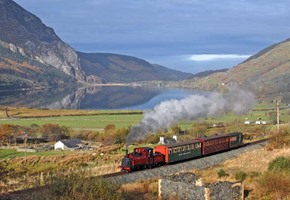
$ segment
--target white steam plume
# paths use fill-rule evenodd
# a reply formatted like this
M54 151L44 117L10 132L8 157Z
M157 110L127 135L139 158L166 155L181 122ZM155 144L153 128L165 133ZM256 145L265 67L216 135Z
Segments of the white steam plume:
M193 95L189 97L179 100L170 100L162 102L154 107L153 109L145 112L144 117L140 123L136 126L132 127L127 137L127 143L131 143L143 139L159 130L163 130L170 127L173 124L178 122L182 120L193 120L197 119L201 117L209 117L218 115L224 113L229 112L233 112L237 114L243 114L247 112L252 109L256 101L253 94L249 92L235 89L230 89L230 92L228 94L224 95L217 93L213 93L206 95Z

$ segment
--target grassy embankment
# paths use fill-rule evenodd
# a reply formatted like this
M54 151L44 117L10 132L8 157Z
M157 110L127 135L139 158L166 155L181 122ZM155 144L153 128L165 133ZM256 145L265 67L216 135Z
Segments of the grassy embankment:
M23 176L21 181L18 176L18 181L10 182L9 187L16 188L23 183L28 181L28 177L33 175L39 176L40 172L49 173L55 171L67 170L69 171L84 167L90 169L95 175L117 171L117 168L124 153L118 145L111 146L98 148L91 152L70 152L54 151L31 153L17 152L14 150L0 150L0 161L5 162L13 174ZM36 124L40 125L49 123L62 125L70 127L76 130L86 129L97 130L102 129L109 124L115 124L117 128L120 128L133 126L139 122L143 116L140 111L85 111L79 110L75 111L69 110L39 110L23 108L9 108L8 113L11 119L6 119L4 112L0 116L0 124L14 124L24 126L29 126L32 124ZM237 116L231 113L226 114L215 118L203 118L199 119L194 122L182 122L178 125L184 129L192 129L192 131L199 131L204 129L205 133L212 132L218 132L239 131L252 134L259 133L266 133L276 127L272 125L263 126L259 125L244 125L243 123L246 118L249 120L254 121L260 118L268 122L275 120L275 105L270 102L264 102L257 105L255 109L246 115L241 116ZM289 108L281 106L281 121L289 123ZM224 123L226 127L209 129L203 128L213 123ZM180 136L179 139L185 139L189 136ZM225 167L227 174L229 170ZM24 187L29 187L26 183Z

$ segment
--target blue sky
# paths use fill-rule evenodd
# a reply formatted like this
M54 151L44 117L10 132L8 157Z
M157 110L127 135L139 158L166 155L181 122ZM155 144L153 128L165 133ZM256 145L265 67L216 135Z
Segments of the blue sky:
M153 63L160 64L170 68L193 73L214 69L229 68L241 62L251 55L275 43L280 42L290 37L290 1L286 0L186 0L124 0L120 1L112 0L14 0L22 7L39 17L47 26L52 27L61 39L79 51L88 52L108 52L129 55L141 58Z

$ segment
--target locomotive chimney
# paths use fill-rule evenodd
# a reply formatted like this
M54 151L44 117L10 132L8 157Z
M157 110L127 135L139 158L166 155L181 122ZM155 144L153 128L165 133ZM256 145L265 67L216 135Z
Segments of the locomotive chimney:
M128 145L126 145L126 151L125 149L126 157L128 157Z

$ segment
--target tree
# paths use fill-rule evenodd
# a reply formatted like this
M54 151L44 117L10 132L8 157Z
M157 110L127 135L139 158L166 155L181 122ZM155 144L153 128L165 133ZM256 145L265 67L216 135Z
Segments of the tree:
M16 127L12 125L8 124L3 124L1 125L0 126L0 137L1 145L5 142L9 143L11 138L12 138L14 134L16 131Z
M126 143L126 136L128 135L129 131L128 129L124 128L123 129L119 129L116 131L115 138L115 143L118 144Z
M45 136L48 140L49 141L55 141L63 139L65 139L69 138L69 129L67 127L63 126L61 127L57 124L45 124L41 126L40 131L42 134L44 138Z

